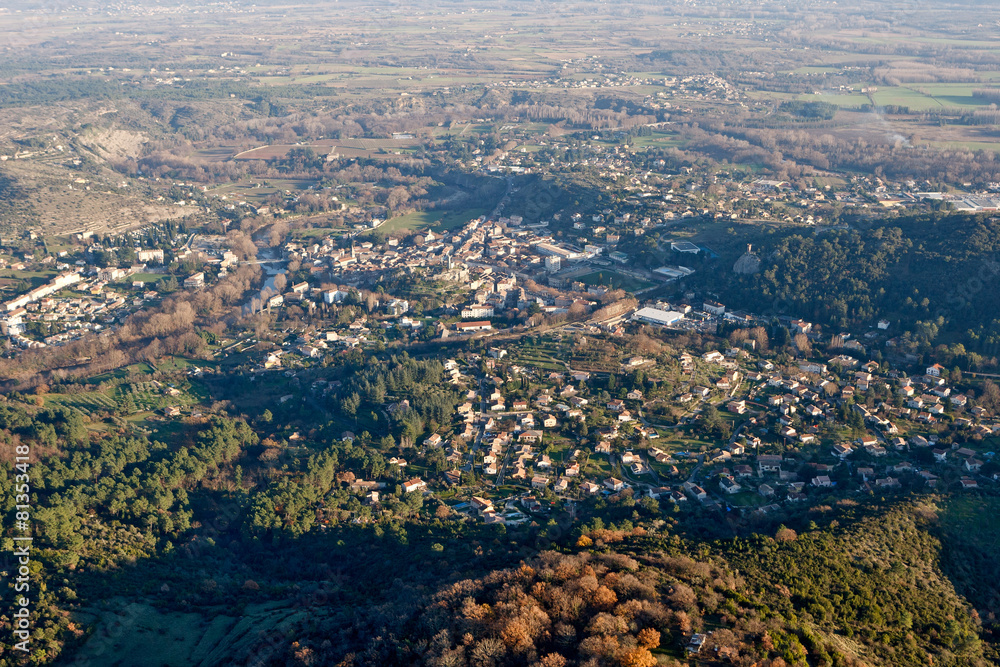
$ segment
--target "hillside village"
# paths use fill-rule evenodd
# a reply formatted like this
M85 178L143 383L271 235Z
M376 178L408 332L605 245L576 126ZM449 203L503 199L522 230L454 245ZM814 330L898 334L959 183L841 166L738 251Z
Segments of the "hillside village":
M829 364L805 363L785 374L741 348L695 356L682 355L679 360L692 373L697 366L720 376L714 386L682 386L682 393L667 398L685 407L684 416L674 425L648 421L644 409L652 397L641 389L620 390L621 398L606 400L605 380L584 372L544 372L500 361L497 349L484 365L492 371L504 365L508 377L480 376L468 366L451 363L453 381L482 389L468 389L465 403L457 408L454 430L425 437L420 447L443 449L450 468L427 488L443 490L457 483L465 500L454 507L489 523L518 522L542 515L553 506L604 497L609 502L643 498L722 511L737 511L748 517L782 514L791 505L810 504L943 487L965 490L998 483L1000 472L987 443L1000 433L1000 425L986 409L971 406L967 396L954 392L935 366L914 377L895 372L880 372L879 365L847 357L831 359ZM710 406L734 426L728 443L680 449L675 434L703 427ZM505 394L503 388L521 377L534 391ZM463 484L461 472L475 472L480 488ZM579 435L583 424L591 426L588 437Z
M598 499L608 502L640 499L760 517L779 514L798 504L943 487L973 489L998 482L992 446L1000 430L994 414L948 382L949 371L938 364L915 376L866 359L874 345L893 346L884 321L860 340L786 317L780 324L804 351L821 347L832 353L824 359L803 352L798 362L762 353L760 338L746 333L768 321L691 293L678 300L653 299L639 304L643 291L690 275L682 264L655 271L621 267L619 271L649 285L629 299L602 300L611 288L579 281L585 273L616 265L611 233L604 244L571 245L515 218L480 219L447 233L424 232L402 242L325 238L312 243L286 242L278 263L303 281L275 280L243 308L289 321L304 314L318 315L323 327L293 328L281 344L228 341L214 356L249 355L254 382L266 382L270 372L293 377L348 349L378 345L472 339L481 351L458 354L445 364L447 381L465 395L449 426L421 436L413 463L404 451L387 462L405 478L408 464L419 475L404 484L404 491L446 494L455 510L490 523L515 523L542 516L555 505ZM57 264L53 280L4 304L4 333L20 346L56 345L116 324L164 295L132 277L165 273L163 251L135 250L157 264L105 269L83 261ZM576 371L564 360L559 369L526 353L525 333L560 343L588 337L616 344L644 331L715 339L707 352L688 348L675 355L622 358L620 366ZM192 236L182 249L182 262L201 247L204 270L179 275L178 290L195 292L240 263L224 244ZM385 480L358 480L352 483L375 507ZM679 261L704 249L685 240L663 243ZM42 323L62 329L39 340L25 335L30 325ZM410 408L405 401L381 406L394 419ZM435 285L433 301L410 290L417 283ZM371 286L411 283L397 294ZM167 418L190 418L178 407L167 407ZM629 386L615 388L615 378L627 378ZM324 382L321 394L336 389Z
M368 667L984 667L1000 663L1000 150L1000 4L744 3L646 0L623 3L202 3L12 3L0 10L0 411L2 538L17 591L0 627L11 638L0 664L277 665Z
M272 401L279 407L315 400L343 402L341 384L312 376L347 354L447 349L444 382L462 397L448 423L435 423L386 459L382 474L349 482L368 508L353 519L370 521L395 481L405 493L431 494L477 522L513 524L540 520L557 508L638 501L679 511L735 512L746 520L774 521L797 509L884 494L941 489L972 490L998 483L994 452L1000 427L980 388L938 364L913 374L921 362L886 318L861 331L831 330L785 314L766 316L722 303L718 296L688 287L719 255L693 232L703 224L775 224L819 233L844 228L834 214L851 208L861 219L948 207L966 212L996 209L992 185L977 193L923 191L932 185L856 174L838 188L719 169L709 172L636 149L629 142L672 129L665 122L608 142L602 133L568 148L560 137L542 138L532 151L511 142L493 151L438 148L438 159L507 186L495 209L459 223L385 233L388 211L380 204L347 203L340 186L319 183L303 192L279 191L265 203L218 193L181 181L171 191L174 202L264 224L256 234L236 231L229 218L206 226L162 223L99 238L86 231L51 249L27 251L25 239L3 239L0 326L10 352L60 346L119 330L133 317L161 304L211 292L236 270L258 270L256 286L236 312L261 324L232 336L203 335L194 377L233 367L254 386L281 384ZM514 176L557 176L584 170L614 193L594 207L568 207L544 219L522 216L524 196ZM186 394L166 394L162 383L143 404L166 420L198 420L202 409ZM326 199L344 220L335 229L287 228L303 203ZM669 83L683 95L738 100L721 78L690 77ZM404 398L368 406L398 426L412 408ZM751 277L762 267L759 251L749 245L732 273ZM653 353L632 349L639 338L658 340ZM780 354L768 349L768 335L785 337ZM507 129L522 142L530 138L515 120ZM647 101L670 109L669 96ZM595 85L617 86L613 75Z

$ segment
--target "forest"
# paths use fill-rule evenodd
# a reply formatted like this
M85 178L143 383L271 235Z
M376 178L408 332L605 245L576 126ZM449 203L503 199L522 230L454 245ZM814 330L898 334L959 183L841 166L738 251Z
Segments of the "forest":
M997 319L1000 295L993 287L1000 269L996 259L1000 248L1000 219L993 216L931 214L881 221L862 218L853 219L848 229L834 229L807 235L794 231L734 229L730 254L719 262L733 262L751 241L762 259L759 273L747 276L727 271L702 273L707 285L729 302L739 303L756 312L789 315L839 329L888 319L914 341L931 345L961 340L971 351L995 356L1000 340L1000 323Z
M267 664L444 665L645 666L679 664L691 632L709 633L703 650L718 665L923 665L928 653L941 665L987 665L977 612L968 608L941 572L942 545L937 511L929 501L841 502L818 508L768 534L710 526L712 515L664 519L653 501L638 503L629 491L615 496L587 523L575 526L556 516L546 525L500 528L458 522L444 504L397 491L381 505L389 511L364 528L343 520L363 509L350 487L356 475L380 475L369 448L338 441L313 443L305 460L277 441L261 442L256 428L243 421L217 418L185 436L180 447L128 434L89 435L79 415L56 409L0 405L0 428L6 447L28 442L41 455L31 471L37 494L39 607L45 640L34 656L35 664L47 663L81 638L67 614L83 599L114 594L147 595L166 611L284 597L291 586L313 587L334 568L344 576L366 575L370 582L356 591L338 587L325 593L309 621L266 647ZM951 569L981 562L986 544L967 542L961 554L949 550L945 565ZM373 380L401 390L412 363L405 362ZM4 480L0 500L5 516L14 510L13 486ZM216 564L208 587L201 569L204 559ZM371 578L390 561L397 576ZM54 438L67 443L67 452L55 455ZM525 542L551 549L535 555ZM329 529L309 531L320 517ZM261 646L249 644L248 655L260 655ZM701 536L722 529L713 541ZM352 614L341 605L354 599Z
M500 666L541 665L635 666L680 665L692 632L708 633L698 658L707 664L779 667L798 665L925 665L928 653L941 665L986 665L977 614L964 606L947 580L935 568L941 544L928 532L928 509L905 504L880 510L847 530L837 526L854 507L827 508L821 529L813 522L802 532L781 525L773 536L736 537L695 548L667 526L645 528L628 520L610 526L598 519L574 533L567 545L522 561L520 565L442 586L419 604L400 604L362 611L351 630L340 626L340 649L322 643L338 629L338 622L322 622L298 641L298 649L322 661L360 665L393 664ZM347 644L345 637L368 638Z

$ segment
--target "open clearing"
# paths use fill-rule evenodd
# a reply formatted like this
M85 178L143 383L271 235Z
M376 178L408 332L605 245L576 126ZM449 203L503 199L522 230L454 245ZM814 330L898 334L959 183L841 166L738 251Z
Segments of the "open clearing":
M377 229L380 231L391 234L395 232L424 230L443 231L454 229L468 223L470 221L487 213L486 209L467 209L460 211L423 211L410 213L390 219Z
M231 159L240 160L272 160L285 158L292 149L299 148L310 148L318 155L332 154L348 157L383 158L390 159L415 147L419 143L416 138L389 139L385 138L357 138L340 140L320 140L306 144L276 144L258 147L235 154Z
M79 615L87 622L97 621L96 630L75 658L83 664L113 664L125 667L145 667L149 665L211 665L228 664L228 659L238 650L245 651L260 641L263 633L279 633L297 618L302 618L312 612L291 610L278 603L248 605L238 617L224 614L224 610L209 617L196 613L164 612L149 605L113 600L106 608L89 610Z
M626 275L612 271L603 270L583 275L576 279L589 286L599 286L608 287L612 289L622 289L629 292L635 292L653 286L653 283L645 281Z

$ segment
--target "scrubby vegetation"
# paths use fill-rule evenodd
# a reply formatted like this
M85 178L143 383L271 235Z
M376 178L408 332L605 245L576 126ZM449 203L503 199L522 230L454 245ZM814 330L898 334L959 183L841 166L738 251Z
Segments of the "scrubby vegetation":
M748 276L731 273L708 274L702 278L727 300L744 304L756 312L793 313L808 320L844 329L885 318L901 326L908 342L930 343L962 340L971 351L990 352L1000 343L1000 330L996 317L1000 304L997 291L989 287L1000 272L995 256L1000 249L1000 223L995 217L939 214L857 224L856 229L834 230L807 236L797 232L741 232L739 245L734 244L731 259L735 262L737 249L745 249L745 241L752 240L761 253L760 273Z
M509 665L644 666L682 664L692 635L705 632L707 638L697 657L707 665L924 665L930 659L941 665L988 665L978 638L979 621L936 567L941 544L920 527L913 506L891 507L844 532L833 526L800 534L784 527L774 536L729 540L697 548L662 531L585 529L570 551L548 551L517 566L448 585L417 605L399 604L361 614L362 639L349 648L323 645L337 623L327 622L299 637L296 650L336 664Z

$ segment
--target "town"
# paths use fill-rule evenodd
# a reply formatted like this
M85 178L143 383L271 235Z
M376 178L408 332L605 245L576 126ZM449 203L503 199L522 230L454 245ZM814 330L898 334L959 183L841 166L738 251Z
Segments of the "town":
M591 216L589 234L600 228L604 243L554 238L544 225L525 225L520 217L478 218L440 235L430 231L380 241L333 234L310 243L286 241L272 259L237 259L225 236L180 235L174 249L127 247L137 262L128 268L101 267L88 261L121 247L90 243L57 263L15 264L14 270L55 270L50 281L4 303L3 332L21 348L58 345L126 323L130 314L159 303L168 294L195 294L241 264L266 268L265 288L241 307L245 317L266 317L279 336L248 332L244 338L221 339L205 360L245 368L252 382L272 385L271 375L311 377L332 357L356 348L370 352L438 342L456 350L444 364L445 378L463 397L446 424L418 436L385 465L401 479L418 470L402 491L447 494L455 511L491 523L522 523L591 499L620 502L627 498L741 514L747 519L783 514L791 506L945 486L971 490L1000 479L990 444L1000 431L987 395L961 392L962 374L935 364L913 374L916 357L890 352L898 342L883 319L859 338L788 317L772 320L707 299L700 301L679 283L696 272L678 262L710 251L686 240L660 240L657 249L679 263L650 270L634 267L614 249L618 235L604 232L605 214ZM376 508L387 481L357 479L351 483ZM183 411L167 397L159 413L175 419L199 418L196 404ZM398 421L411 406L404 400L373 406ZM749 247L735 269L754 272L760 260ZM336 395L337 385L319 381L311 391ZM149 281L172 281L170 292L148 289ZM278 402L306 400L293 392L275 397ZM587 346L601 345L599 359L585 355ZM656 352L641 352L635 341L641 338ZM627 213L608 222L619 226L628 222ZM632 293L612 287L615 282L631 286ZM181 262L200 270L183 273Z
M0 14L0 452L4 551L28 593L0 623L22 648L0 653L0 667L64 663L380 667L983 667L1000 663L1000 290L1000 86L996 33L1000 12L990 4L753 3L628 0L618 3L215 3L193 7L166 1L97 5L12 2Z

